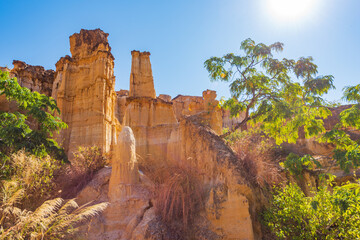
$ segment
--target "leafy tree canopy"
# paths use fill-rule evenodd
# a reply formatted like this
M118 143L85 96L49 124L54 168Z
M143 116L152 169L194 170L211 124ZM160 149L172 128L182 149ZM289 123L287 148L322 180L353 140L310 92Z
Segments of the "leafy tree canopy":
M283 50L283 44L278 42L268 45L261 43L256 44L253 40L247 39L241 43L241 49L244 54L238 55L231 53L227 54L222 57L212 57L204 62L204 64L209 73L211 80L229 82L231 98L222 102L223 107L229 109L232 116L237 116L241 112L245 112L245 116L244 120L235 126L229 133L248 123L256 124L261 127L262 131L275 139L277 144L284 142L295 143L298 136L298 129L303 126L306 138L313 137L325 132L322 119L327 118L332 112L326 107L323 107L328 103L321 97L334 87L333 82L333 76L329 75L322 76L318 76L317 66L311 57L302 57L298 60L288 59L285 58L280 60L273 57L273 52L279 52ZM293 79L302 80L297 81Z
M55 158L62 159L66 158L63 149L52 139L53 133L68 126L60 120L61 119L52 115L60 112L54 99L46 96L37 92L32 92L28 89L20 86L15 78L9 78L9 73L0 71L0 96L5 96L8 101L17 101L19 111L13 112L0 112L0 157L4 162L11 153L22 149L35 155L42 156L49 154L53 155ZM36 123L36 127L30 128L29 122Z

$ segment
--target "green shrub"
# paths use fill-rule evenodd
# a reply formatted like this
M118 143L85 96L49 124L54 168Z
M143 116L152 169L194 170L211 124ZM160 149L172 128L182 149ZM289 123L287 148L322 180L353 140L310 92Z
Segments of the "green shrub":
M278 189L272 201L270 208L265 212L264 217L265 223L277 237L279 239L360 239L360 185L353 183L338 187L334 187L332 191L329 189L329 185L321 187L316 191L313 192L313 196L307 197L296 184L290 184L282 189Z

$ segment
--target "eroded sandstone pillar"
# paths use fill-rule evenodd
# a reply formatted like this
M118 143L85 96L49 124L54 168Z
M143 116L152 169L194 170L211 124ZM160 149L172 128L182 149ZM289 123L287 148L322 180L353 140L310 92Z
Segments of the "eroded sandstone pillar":
M156 94L154 86L154 82L152 72L150 60L150 52L140 52L135 50L131 52L132 56L132 62L130 78L130 90L129 97L147 97L156 98Z
M120 133L118 138L117 143L114 147L112 158L112 171L109 184L109 198L111 202L119 200L131 195L132 193L131 189L133 185L140 183L140 178L138 170L138 166L136 157L135 140L133 133L130 127L125 126Z
M66 56L60 59L56 64L56 77L53 86L52 95L57 101L58 106L61 112L61 118L69 127L62 131L58 137L59 142L62 144L68 155L71 159L73 153L80 146L91 146L96 145L104 152L108 152L115 139L114 135L118 126L114 111L115 110L116 94L114 90L115 83L114 70L114 58L111 53L111 49L107 41L108 34L99 29L91 30L85 30L81 29L80 33L76 33L70 36L70 48L72 57Z

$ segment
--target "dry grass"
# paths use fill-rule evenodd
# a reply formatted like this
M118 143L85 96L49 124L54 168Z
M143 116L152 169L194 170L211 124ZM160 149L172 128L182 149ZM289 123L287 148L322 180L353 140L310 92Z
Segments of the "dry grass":
M232 147L237 156L239 160L239 163L245 171L246 176L247 174L247 179L253 183L261 187L269 187L278 184L283 180L280 174L279 164L278 163L282 157L282 153L277 150L274 143L270 140L258 134L251 134L253 135L244 136L232 144Z
M108 156L102 153L100 148L93 146L91 147L79 147L77 151L73 153L74 157L71 161L71 164L62 169L62 174L57 178L58 188L61 189L61 197L66 198L71 198L75 197L77 193L83 189L92 179L98 170L99 170L108 164Z
M201 179L201 173L195 168L182 163L168 164L162 164L160 166L150 159L148 159L145 164L141 161L140 167L145 173L155 184L154 191L154 206L156 213L170 229L176 229L183 233L188 232L190 224L204 206L204 188Z
M33 155L28 154L23 151L20 151L11 155L11 166L13 170L11 181L17 182L18 189L23 189L24 193L24 198L21 203L23 208L34 209L38 207L40 202L50 198L52 194L56 187L54 179L62 167L61 163L55 160L48 156L40 158Z
M73 199L66 202L60 198L49 200L53 195L56 188L54 179L57 172L61 167L58 162L48 157L38 158L21 151L11 156L11 166L13 169L11 179L0 181L0 239L72 239L66 238L77 231L77 227L105 209L108 203L103 203L90 206L90 205L79 207Z

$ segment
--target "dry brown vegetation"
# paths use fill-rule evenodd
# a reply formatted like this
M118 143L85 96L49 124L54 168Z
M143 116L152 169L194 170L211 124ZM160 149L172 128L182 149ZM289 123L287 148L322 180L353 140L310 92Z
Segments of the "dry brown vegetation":
M94 176L96 172L108 164L108 156L102 153L100 148L93 146L91 147L79 147L77 151L72 155L74 156L71 160L71 164L63 168L61 174L57 179L58 188L60 189L61 193L61 197L66 198L71 198L75 197L78 192L91 181Z
M12 187L16 186L15 190L23 190L23 198L21 202L22 207L28 209L32 210L36 208L44 201L50 198L56 189L56 185L54 179L59 173L62 166L60 162L55 160L48 156L40 158L28 154L23 151L19 151L18 153L12 154L10 159L12 170L12 177L9 181L17 184L12 184Z
M265 137L260 134L251 134L245 135L230 144L237 156L239 160L239 164L245 169L244 173L246 174L248 179L253 183L263 188L272 186L278 184L282 181L282 177L280 174L279 163L286 155L280 148L275 146L274 142L272 140Z
M187 232L191 231L190 225L199 212L204 206L204 187L201 180L201 172L197 169L184 163L173 163L163 164L160 166L148 159L145 161L141 161L140 167L153 182L154 184L154 206L156 213L167 226L171 229L176 229L183 234Z
M57 187L55 179L59 174L60 169L65 166L48 156L41 158L26 154L23 150L11 156L12 175L10 179L0 180L0 239L67 239L72 234L76 232L78 226L85 222L106 208L107 203L102 203L94 205L86 205L79 207L74 200L65 201L61 198L50 199L57 195Z

